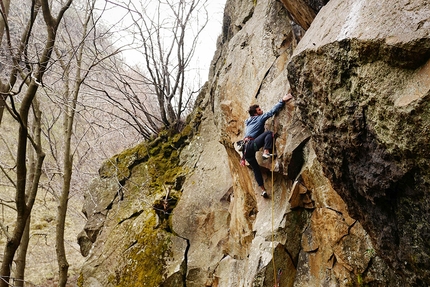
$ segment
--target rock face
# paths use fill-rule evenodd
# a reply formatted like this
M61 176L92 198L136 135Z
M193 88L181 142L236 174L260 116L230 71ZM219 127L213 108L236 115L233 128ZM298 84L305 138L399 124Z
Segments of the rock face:
M220 286L424 286L429 284L428 207L428 174L429 94L428 66L429 4L425 1L376 4L369 1L251 1L229 0L226 4L223 30L207 84L200 95L190 121L179 135L164 133L152 142L143 143L112 158L104 164L88 193L84 210L89 222L79 237L83 255L87 255L78 286ZM259 160L270 199L262 198L251 169L240 165L240 156L233 143L243 137L243 125L249 105L257 103L267 112L292 87L296 100L288 104L266 126L277 134L277 160Z
M289 65L289 77L297 96L297 104L301 119L311 131L317 157L335 189L347 204L351 215L358 220L369 233L377 253L398 272L408 279L409 286L426 286L430 284L430 248L428 239L430 234L429 185L430 181L428 160L430 152L428 142L430 135L429 123L430 57L430 3L426 1L391 1L386 5L372 1L342 1L332 0L321 11L295 51L295 55ZM327 21L328 10L337 17L331 21Z

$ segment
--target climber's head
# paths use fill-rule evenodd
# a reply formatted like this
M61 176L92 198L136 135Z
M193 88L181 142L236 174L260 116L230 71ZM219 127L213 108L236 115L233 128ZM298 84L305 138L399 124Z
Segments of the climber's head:
M263 113L262 109L258 106L260 105L254 105L250 106L248 111L250 115L251 116L262 115Z

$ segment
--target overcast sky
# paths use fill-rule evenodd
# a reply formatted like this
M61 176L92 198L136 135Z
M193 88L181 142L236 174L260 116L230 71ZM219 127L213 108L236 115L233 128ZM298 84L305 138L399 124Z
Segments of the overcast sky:
M195 70L201 85L207 80L209 67L215 51L217 38L221 34L223 13L226 0L209 0L208 3L209 19L204 31L200 36L199 44L196 50L193 67ZM126 11L121 3L129 0L99 0L97 5L99 9L104 9L103 16L102 18L107 22L111 24L121 26L122 18ZM141 56L131 51L125 54L126 59L136 64L136 59L142 58Z
M206 32L202 35L199 46L198 51L198 57L201 63L202 70L206 72L206 74L201 73L203 77L204 75L203 81L207 80L209 66L214 54L216 47L216 42L218 37L221 33L224 8L226 0L209 0L209 7L208 9L210 14L209 19L208 25L206 28Z

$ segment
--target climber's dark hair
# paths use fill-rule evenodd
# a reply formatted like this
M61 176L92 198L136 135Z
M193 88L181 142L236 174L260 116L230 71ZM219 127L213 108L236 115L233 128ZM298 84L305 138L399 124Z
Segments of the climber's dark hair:
M253 105L250 106L248 111L250 116L253 116L257 114L257 108L259 108L259 105L255 105L257 104Z

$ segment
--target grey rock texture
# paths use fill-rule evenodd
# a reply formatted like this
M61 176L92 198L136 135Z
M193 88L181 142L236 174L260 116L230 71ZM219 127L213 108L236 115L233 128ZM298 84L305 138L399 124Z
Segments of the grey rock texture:
M422 286L430 284L430 269L428 237L430 232L429 185L429 104L430 12L430 4L426 1L391 1L387 3L368 1L332 1L321 10L295 51L295 55L288 67L290 81L297 95L296 103L300 111L300 118L311 131L317 156L334 187L347 204L350 214L359 221L369 233L377 251L394 269L405 277L410 285ZM337 17L327 22L329 11Z

